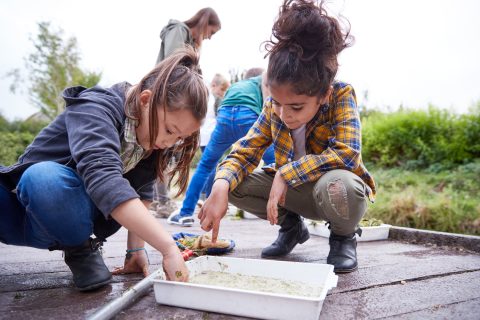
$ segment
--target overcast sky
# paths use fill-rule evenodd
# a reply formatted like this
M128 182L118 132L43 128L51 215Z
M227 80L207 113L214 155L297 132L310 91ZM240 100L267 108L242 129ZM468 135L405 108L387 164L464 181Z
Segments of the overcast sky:
M0 113L9 119L24 118L38 110L29 105L28 97L9 93L10 80L2 77L9 70L23 66L23 60L33 49L28 37L37 33L37 21L51 21L54 26L64 29L65 35L77 38L82 57L81 66L85 69L103 72L101 84L107 86L125 80L134 84L154 66L160 44L159 33L170 18L186 20L203 7L210 6L216 10L222 22L222 30L209 41L205 41L202 49L201 64L207 81L218 71L229 78L229 70L233 68L240 70L258 66L266 67L265 52L260 49L261 42L269 38L273 21L278 12L281 0L191 0L157 1L93 0L72 1L68 0L0 0ZM480 0L445 1L381 0L331 0L330 5L332 12L339 12L349 19L356 41L353 47L346 49L340 56L341 67L337 78L353 84L360 102L372 107L396 109L400 104L414 108L424 108L430 104L464 113L475 102L480 100ZM368 102L363 98L368 90Z

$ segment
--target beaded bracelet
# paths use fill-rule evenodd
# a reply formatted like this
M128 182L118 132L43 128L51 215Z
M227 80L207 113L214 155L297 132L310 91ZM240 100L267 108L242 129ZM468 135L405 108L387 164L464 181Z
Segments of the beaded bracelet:
M146 252L146 249L143 247L140 248L128 249L127 248L126 252L129 253L135 252L143 250Z
M132 257L132 253L135 252L137 252L143 250L147 256L148 263L150 264L148 253L144 246L140 248L128 249L126 251L126 259L130 259Z

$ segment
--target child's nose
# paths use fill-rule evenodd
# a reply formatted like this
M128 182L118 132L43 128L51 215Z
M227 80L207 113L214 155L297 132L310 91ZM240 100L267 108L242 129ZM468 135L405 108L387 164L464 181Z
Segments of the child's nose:
M282 109L281 112L282 119L287 120L290 118L290 114L287 109L289 108L284 108L286 107L282 108L280 109Z

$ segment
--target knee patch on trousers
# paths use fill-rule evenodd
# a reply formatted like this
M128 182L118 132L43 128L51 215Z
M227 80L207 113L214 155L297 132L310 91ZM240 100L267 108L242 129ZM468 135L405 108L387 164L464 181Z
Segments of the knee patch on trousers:
M336 180L329 181L327 185L327 191L330 203L332 208L336 215L345 220L349 220L349 210L347 196L347 191L346 187L344 183L341 179L334 179Z

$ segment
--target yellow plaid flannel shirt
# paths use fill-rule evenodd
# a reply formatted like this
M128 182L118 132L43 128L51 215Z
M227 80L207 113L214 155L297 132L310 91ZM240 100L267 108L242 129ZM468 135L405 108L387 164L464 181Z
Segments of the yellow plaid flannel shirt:
M306 155L295 161L292 161L294 157L294 145L289 129L274 112L272 107L271 98L266 99L262 113L247 134L233 145L231 153L218 166L215 179L226 179L229 183L231 192L250 173L257 167L267 147L273 143L275 156L275 167L263 167L267 173L275 174L278 169L289 187L295 187L304 183L318 181L323 174L331 170L338 169L349 170L358 176L365 182L369 199L373 202L375 197L376 190L373 178L368 172L362 161L361 150L361 125L357 108L355 92L351 85L340 82L334 82L333 91L328 104L322 105L315 116L306 126Z

